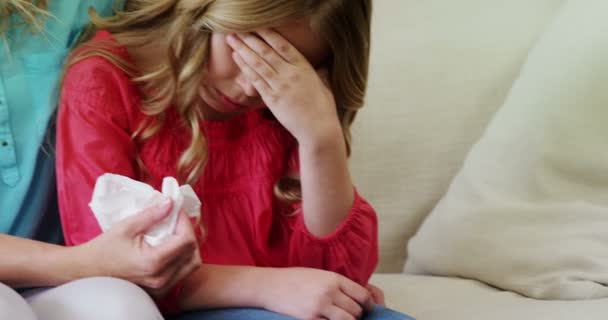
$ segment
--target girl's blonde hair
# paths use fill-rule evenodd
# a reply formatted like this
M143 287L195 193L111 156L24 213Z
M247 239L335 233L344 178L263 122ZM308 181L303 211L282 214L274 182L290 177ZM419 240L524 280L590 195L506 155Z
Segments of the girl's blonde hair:
M16 26L13 24L25 25L34 33L42 32L44 25L44 18L49 16L47 0L0 0L0 37L4 38L7 31ZM17 20L17 24L13 22Z
M129 74L143 86L143 112L150 116L148 121L135 132L132 137L138 145L157 133L163 125L163 113L172 104L191 130L191 143L181 156L177 165L178 179L183 183L194 183L201 175L206 158L206 143L199 124L201 119L199 89L201 82L203 66L207 61L211 33L249 32L264 27L275 27L293 19L310 18L312 28L326 41L332 52L325 66L329 72L330 84L334 93L340 120L349 155L351 142L350 126L358 110L363 106L367 80L370 40L371 0L143 0L132 0L127 3L125 10L110 18L102 19L92 11L91 17L96 28L107 30L124 46L139 46L153 42L161 36L168 41L168 52L155 70L142 70L136 74L133 66L102 46L94 45L85 50L80 50L69 59L67 67L87 57L101 56L109 60ZM277 183L275 190L280 199L289 202L301 199L297 178L287 177ZM138 160L139 166L145 171L143 164Z

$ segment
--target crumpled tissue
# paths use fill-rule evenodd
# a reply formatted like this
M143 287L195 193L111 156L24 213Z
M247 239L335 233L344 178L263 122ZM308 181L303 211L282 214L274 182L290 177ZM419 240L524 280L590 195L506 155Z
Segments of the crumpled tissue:
M98 178L95 185L91 202L89 204L101 228L105 232L117 223L128 217L132 216L161 203L167 197L172 199L173 203L170 215L147 232L144 236L144 241L153 246L159 245L169 236L174 233L179 212L182 208L190 217L199 217L201 203L193 189L188 185L180 186L174 177L164 177L162 185L162 193L144 183L119 175L106 173Z

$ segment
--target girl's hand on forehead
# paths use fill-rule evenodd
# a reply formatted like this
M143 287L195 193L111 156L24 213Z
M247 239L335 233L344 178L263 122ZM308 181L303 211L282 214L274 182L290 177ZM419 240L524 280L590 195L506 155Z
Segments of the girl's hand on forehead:
M233 59L243 73L256 89L267 106L278 120L298 141L302 145L317 145L326 141L334 141L336 136L341 134L334 96L329 87L325 72L321 71L317 72L304 55L299 52L294 46L276 31L269 29L263 29L253 33L231 35L227 36L227 42L233 49Z

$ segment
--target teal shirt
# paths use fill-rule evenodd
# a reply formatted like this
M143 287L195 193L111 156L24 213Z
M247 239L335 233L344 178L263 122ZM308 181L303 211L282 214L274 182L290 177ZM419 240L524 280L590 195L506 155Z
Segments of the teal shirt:
M50 0L49 7L52 17L46 18L45 31L39 34L32 34L20 28L14 28L7 33L6 37L8 48L0 42L0 233L58 243L62 239L57 206L53 149L49 133L52 133L51 119L56 109L58 90L57 85L63 69L63 63L71 47L78 38L83 28L88 22L88 8L92 6L102 15L110 15L114 6L114 0Z

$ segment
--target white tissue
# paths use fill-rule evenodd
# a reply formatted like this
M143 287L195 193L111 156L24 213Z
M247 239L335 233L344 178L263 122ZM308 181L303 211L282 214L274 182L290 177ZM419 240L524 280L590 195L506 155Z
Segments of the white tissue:
M173 202L172 210L169 216L160 223L151 229L144 235L144 239L148 244L155 246L161 243L170 235L174 233L179 210L183 209L191 217L199 217L201 203L192 188L188 185L179 186L175 178L169 177L163 178L162 193L143 183L117 174L104 174L97 179L94 189L92 199L89 205L93 212L103 232L108 230L114 225L126 218L141 212L147 208L160 204L164 198L171 198Z

